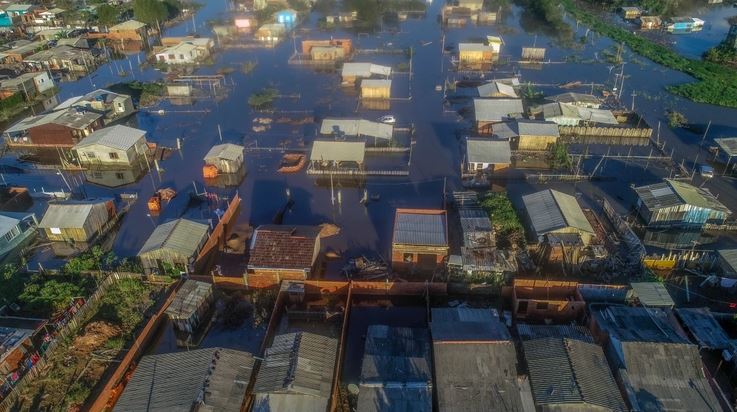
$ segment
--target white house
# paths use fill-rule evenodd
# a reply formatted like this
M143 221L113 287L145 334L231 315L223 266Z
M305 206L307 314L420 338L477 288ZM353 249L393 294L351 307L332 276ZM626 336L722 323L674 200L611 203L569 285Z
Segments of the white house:
M212 39L206 38L198 38L189 40L183 41L173 46L167 47L156 53L156 61L171 64L194 64L210 56L210 50L213 44Z
M145 162L145 154L148 148L145 136L146 131L121 125L116 125L95 131L72 148L77 155L81 165L89 166L107 166L126 167L136 165L140 162Z

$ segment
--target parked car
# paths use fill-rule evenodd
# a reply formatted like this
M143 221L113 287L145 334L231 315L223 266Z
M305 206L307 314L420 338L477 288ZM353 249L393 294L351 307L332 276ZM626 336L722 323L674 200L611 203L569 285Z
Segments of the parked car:
M387 115L380 117L378 120L383 123L389 124L393 124L396 123L396 119L395 116L391 115Z
M699 168L699 172L701 176L702 177L706 178L710 178L714 177L714 171L713 167L706 165L700 165Z

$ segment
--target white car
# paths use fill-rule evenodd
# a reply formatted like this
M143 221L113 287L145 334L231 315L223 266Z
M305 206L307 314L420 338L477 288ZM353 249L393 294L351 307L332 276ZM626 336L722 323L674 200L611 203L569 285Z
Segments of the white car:
M393 124L396 123L396 119L395 116L391 115L387 115L380 117L378 120L383 123L389 124Z

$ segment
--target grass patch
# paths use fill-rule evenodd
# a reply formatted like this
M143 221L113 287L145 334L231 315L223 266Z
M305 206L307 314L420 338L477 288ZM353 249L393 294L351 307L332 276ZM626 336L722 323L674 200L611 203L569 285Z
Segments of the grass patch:
M669 91L675 94L697 102L737 108L737 71L716 63L692 59L680 55L667 47L657 44L652 41L609 23L577 6L573 0L560 0L567 11L578 21L588 26L593 30L617 42L626 44L632 51L661 65L687 74L700 81L667 87Z
M519 216L506 193L501 193L487 192L479 195L480 204L489 216L496 233L496 240L498 247L503 249L512 247L514 245L524 248L525 242L524 230Z
M569 170L571 166L571 160L567 150L568 148L566 144L562 143L555 143L549 148L550 156L550 165L552 169L562 169Z
M248 103L251 107L258 108L263 108L271 105L278 95L278 90L274 88L265 88L256 92L249 96Z

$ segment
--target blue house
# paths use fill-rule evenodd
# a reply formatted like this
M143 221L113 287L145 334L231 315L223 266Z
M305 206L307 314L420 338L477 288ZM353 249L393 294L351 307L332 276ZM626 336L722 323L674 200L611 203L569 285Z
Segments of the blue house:
M285 24L283 25L287 26L293 26L297 21L298 12L292 9L283 9L285 10L278 11L275 15L277 23Z
M635 188L637 196L637 209L647 226L652 227L678 228L685 227L702 227L707 223L723 223L732 212L706 189L698 187L676 180L664 179L664 182Z
M8 14L7 12L0 10L0 27L11 27L13 24L12 19Z

